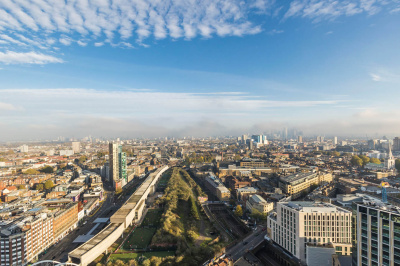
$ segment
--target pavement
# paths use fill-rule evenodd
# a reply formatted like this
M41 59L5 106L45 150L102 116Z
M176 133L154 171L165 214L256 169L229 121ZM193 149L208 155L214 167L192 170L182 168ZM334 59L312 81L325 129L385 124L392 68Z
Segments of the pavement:
M259 226L258 226L257 230L255 230L248 236L243 239L234 246L230 248L225 252L227 255L229 257L234 261L238 260L241 257L248 251L251 250L257 246L263 241L264 241L264 237L267 233L267 231L262 231L263 227Z

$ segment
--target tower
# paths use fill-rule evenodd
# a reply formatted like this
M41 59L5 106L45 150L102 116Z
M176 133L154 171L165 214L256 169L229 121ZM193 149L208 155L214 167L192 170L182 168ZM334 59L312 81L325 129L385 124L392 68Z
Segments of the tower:
M119 150L119 145L115 143L110 143L109 146L109 178L113 185L114 186L115 185L115 181L119 179L119 154L118 156Z
M391 170L395 168L395 158L393 156L391 148L391 144L389 142L389 150L387 158L385 160L385 168L389 170Z

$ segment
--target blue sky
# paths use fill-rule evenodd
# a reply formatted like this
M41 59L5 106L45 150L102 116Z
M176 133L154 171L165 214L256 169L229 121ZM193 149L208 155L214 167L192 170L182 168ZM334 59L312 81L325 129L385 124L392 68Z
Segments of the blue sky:
M151 1L147 0L93 0L89 1L1 0L0 5L0 122L2 140L53 138L60 135L80 137L88 135L112 137L212 135L268 132L270 129L295 126L307 134L346 135L397 135L400 129L400 111L398 106L400 78L400 0L302 0L288 1L254 0L250 1L220 0L187 1L177 0Z

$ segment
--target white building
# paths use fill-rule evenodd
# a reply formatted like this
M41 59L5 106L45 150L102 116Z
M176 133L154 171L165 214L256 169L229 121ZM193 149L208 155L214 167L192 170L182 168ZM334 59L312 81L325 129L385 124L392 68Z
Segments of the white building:
M306 249L306 245L325 245L330 244L335 248L336 252L345 255L351 255L351 230L352 220L351 222L352 213L349 211L331 204L326 203L304 202L292 202L277 202L277 212L271 213L268 218L267 226L271 239L296 257L305 263L307 258Z
M23 145L19 147L20 152L22 152L26 153L30 150L29 149L28 145Z
M72 149L74 153L80 153L81 149L80 142L72 142Z

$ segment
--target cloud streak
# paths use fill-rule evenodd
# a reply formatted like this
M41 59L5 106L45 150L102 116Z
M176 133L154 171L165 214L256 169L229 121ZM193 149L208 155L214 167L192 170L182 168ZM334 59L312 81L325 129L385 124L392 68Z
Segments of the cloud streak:
M49 55L47 55L40 53L33 52L21 53L9 51L5 51L7 52L0 52L0 63L9 64L39 64L39 65L51 63L63 63L63 60L59 58Z

